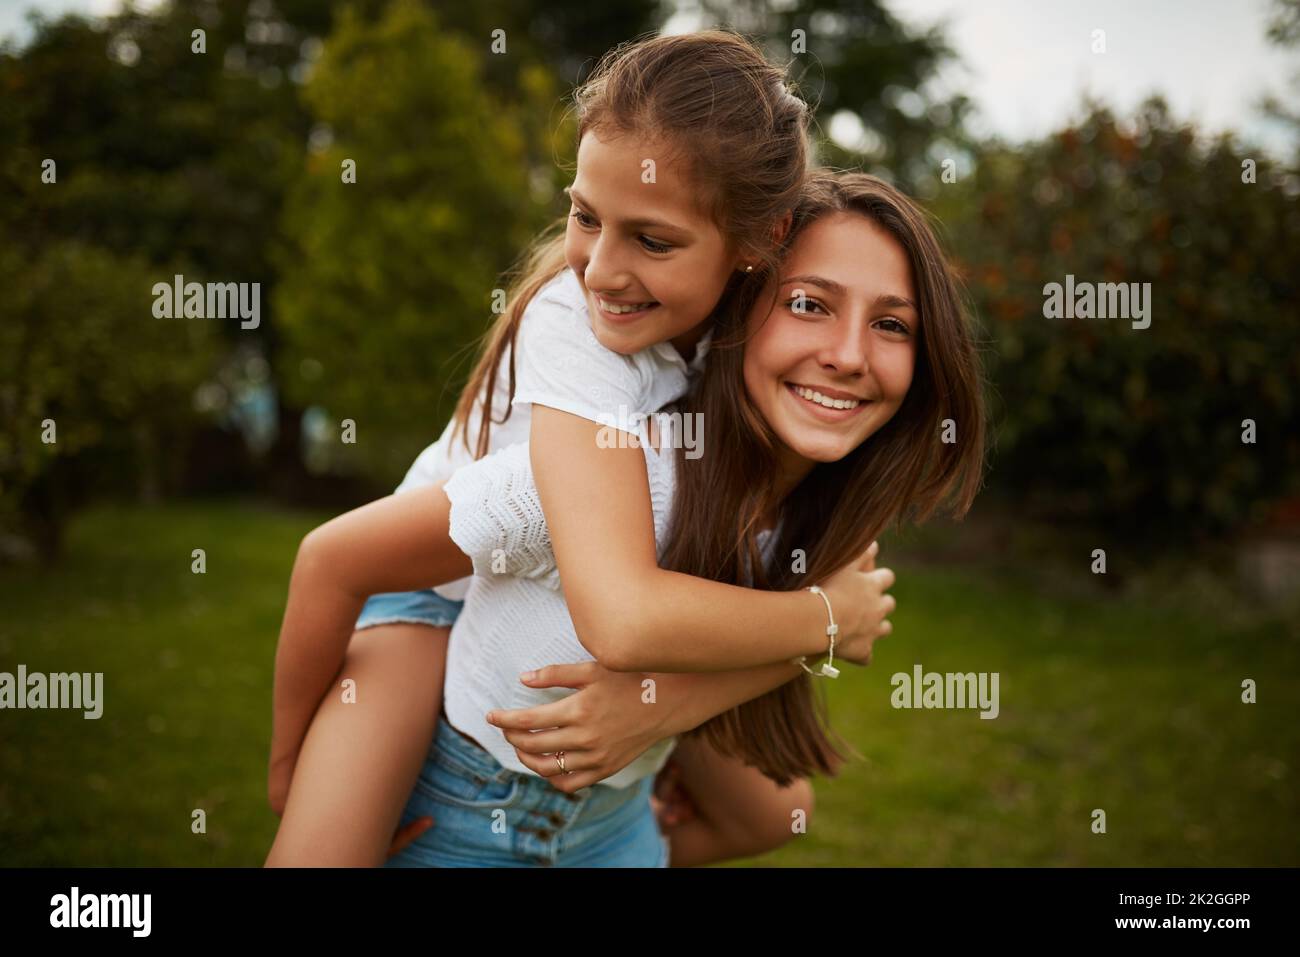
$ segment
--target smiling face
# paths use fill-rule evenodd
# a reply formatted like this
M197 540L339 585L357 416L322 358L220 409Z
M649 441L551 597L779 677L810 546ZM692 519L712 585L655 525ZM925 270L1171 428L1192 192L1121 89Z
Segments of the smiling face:
M872 220L855 212L834 212L815 221L799 235L778 271L775 306L766 311L771 298L765 291L751 313L743 363L745 388L752 402L777 435L782 472L789 485L798 482L816 463L840 460L888 422L901 406L913 378L920 318L910 262L900 242Z
M688 180L679 165L665 161L663 146L631 134L601 138L589 130L579 144L576 179L568 190L572 205L565 235L565 260L583 285L594 333L604 347L628 355L659 342L669 341L688 354L707 329L706 322L740 261L718 228L697 203L699 188ZM654 183L643 182L643 160L655 159Z

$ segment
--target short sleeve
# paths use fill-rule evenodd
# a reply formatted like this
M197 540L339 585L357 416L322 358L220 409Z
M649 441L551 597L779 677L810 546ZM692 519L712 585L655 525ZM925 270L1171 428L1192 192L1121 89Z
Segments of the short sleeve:
M559 575L538 494L532 475L528 443L520 443L500 450L458 470L444 486L450 502L449 534L454 543L471 559L476 574L484 577L501 574L534 579L554 590L560 589Z
M564 273L544 295L540 293L524 312L516 343L517 388L513 401L546 406L629 431L636 430L636 417L654 412L683 393L686 386L685 374L671 366L663 367L648 350L626 357L602 346L595 335L574 278Z

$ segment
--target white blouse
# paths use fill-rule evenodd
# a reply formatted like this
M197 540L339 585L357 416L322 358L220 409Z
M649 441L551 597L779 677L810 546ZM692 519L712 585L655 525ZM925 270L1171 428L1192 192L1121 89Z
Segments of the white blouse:
M451 502L450 537L472 559L475 571L463 609L452 630L448 651L444 701L450 723L482 744L500 764L522 773L536 773L522 764L501 730L485 721L486 711L528 708L567 697L573 689L530 689L518 680L522 673L549 665L595 660L577 637L560 584L559 574L531 469L527 442L498 452L458 471L445 486ZM659 452L649 447L644 426L640 435L647 466L656 542L661 553L666 541L674 481L675 451L666 437ZM676 744L676 738L660 741L601 784L623 788L659 771Z
M534 706L566 697L573 689L530 689L520 683L519 674L549 664L593 660L578 640L559 583L559 574L532 475L527 443L532 403L555 408L638 435L646 456L657 543L662 550L666 535L673 483L675 422L660 417L659 451L648 447L646 417L680 399L707 355L708 337L701 341L689 366L670 343L660 343L628 356L604 348L593 333L581 285L572 270L565 270L540 290L524 311L515 345L516 388L511 415L504 425L493 425L489 438L491 454L475 462L461 440L451 441L451 428L415 462L398 491L443 482L451 501L451 537L473 561L476 574L465 584L437 589L448 598L464 598L465 605L451 633L444 687L444 705L451 725L477 741L504 766L530 775L501 731L485 721L485 712ZM623 788L660 769L676 743L674 739L661 742L601 784ZM494 384L494 410L503 410L510 368L503 362ZM471 449L477 442L478 410L468 430Z
M531 470L528 443L504 449L456 472L445 488L451 501L450 536L472 561L475 569L464 608L453 627L449 644L444 702L450 723L479 742L500 764L522 773L536 773L522 764L501 730L485 721L488 710L526 708L562 699L574 691L562 688L532 689L518 681L522 673L549 665L595 660L578 639L564 598L552 545ZM646 464L658 557L662 557L668 533L675 487L677 419L661 416L659 423L659 451L651 447L645 423L639 433ZM623 769L598 783L623 788L660 771L677 742L675 737L658 742ZM770 531L762 531L757 542L766 560L775 541Z
M532 402L549 406L600 422L613 415L621 423L632 412L653 412L683 396L692 377L702 371L709 337L701 341L689 366L670 343L660 343L627 357L601 347L592 331L586 303L578 277L567 268L541 288L525 310L516 339L516 392L508 419L491 426L488 453L529 440ZM469 420L466 437L452 438L453 423L449 422L440 438L417 457L396 492L445 483L457 470L475 461L469 449L476 449L486 386ZM498 419L509 404L509 358L507 354L493 384L493 417ZM469 578L435 588L444 597L458 601L466 598Z

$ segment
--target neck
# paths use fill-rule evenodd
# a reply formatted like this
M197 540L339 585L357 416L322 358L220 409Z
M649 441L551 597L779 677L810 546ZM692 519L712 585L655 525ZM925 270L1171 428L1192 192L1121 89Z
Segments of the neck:
M773 497L766 506L763 519L765 527L774 528L781 505L794 489L811 471L815 464L812 460L797 454L781 443L777 450L777 475L773 490Z

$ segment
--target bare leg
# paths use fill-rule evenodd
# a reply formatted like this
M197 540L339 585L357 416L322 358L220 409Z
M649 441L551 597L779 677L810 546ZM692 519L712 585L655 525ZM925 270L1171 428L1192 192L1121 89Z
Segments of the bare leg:
M755 769L716 751L701 739L684 739L675 748L672 758L680 770L681 782L695 805L696 816L663 829L671 844L671 866L697 866L727 859L755 856L778 848L796 836L795 821L801 819L805 827L812 814L814 798L811 782L800 778L784 789Z
M377 866L382 864L430 744L440 712L449 629L412 624L392 624L354 632L343 665L330 692L322 700L306 736L295 768L280 826L265 866ZM346 701L342 681L353 679L355 702Z

